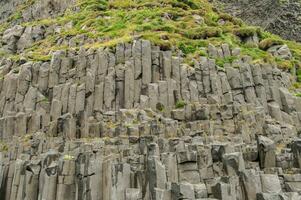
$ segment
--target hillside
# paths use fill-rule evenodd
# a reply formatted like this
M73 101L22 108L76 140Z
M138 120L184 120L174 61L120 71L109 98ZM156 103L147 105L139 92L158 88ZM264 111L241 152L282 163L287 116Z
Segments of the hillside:
M175 200L183 199L196 200L300 200L301 193L301 44L292 40L283 39L258 27L248 25L242 20L220 10L226 9L204 0L7 0L0 3L0 199L7 200Z
M277 62L281 67L290 68L294 66L295 62L299 62L301 55L301 45L290 41L284 41L280 38L263 31L259 28L245 25L241 20L234 18L227 14L217 12L212 10L212 6L206 1L179 0L159 1L145 0L137 1L117 1L79 0L68 5L65 1L40 1L27 0L22 4L18 4L13 1L17 6L17 11L11 14L1 26L3 34L2 43L3 47L2 54L12 54L13 59L27 58L33 60L50 60L50 52L56 50L77 49L81 46L88 48L110 47L122 42L128 42L140 38L146 39L166 50L173 48L179 49L190 58L207 53L202 49L207 47L209 43L216 45L227 43L232 47L241 47L244 55L249 55L255 59L264 59ZM265 52L272 44L286 43L293 53L293 58L290 62L280 58L275 59ZM22 40L13 42L11 37L12 33L15 40ZM259 42L262 42L262 48L260 48ZM5 32L10 27L9 31Z

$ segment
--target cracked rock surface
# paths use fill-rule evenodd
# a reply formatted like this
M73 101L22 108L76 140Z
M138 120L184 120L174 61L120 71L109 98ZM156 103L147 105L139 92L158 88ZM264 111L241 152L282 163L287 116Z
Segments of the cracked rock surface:
M301 13L301 2L297 0L288 0L284 1L278 0L263 0L259 1L255 0L210 0L216 3L217 7L222 8L224 11L242 19L250 24L263 27L264 29L280 36L286 39L295 40L300 42L301 40L300 31L301 33L301 23L300 19Z
M120 44L112 51L107 49L70 51L58 51L54 53L50 62L27 62L19 64L4 58L1 63L3 77L0 82L0 135L3 141L0 156L0 199L45 199L49 200L74 199L123 199L130 200L151 199L155 200L190 199L285 199L296 200L300 199L301 183L301 141L300 137L301 103L300 98L291 94L288 89L292 84L292 75L268 63L253 63L250 57L244 56L220 69L215 63L216 58L225 56L223 52L230 54L237 53L226 44L219 47L211 45L207 50L209 54L217 57L202 57L194 62L194 67L184 64L180 55L176 55L169 51L163 51L146 40L137 40L132 43Z
M91 38L81 35L58 37L56 43L66 45L62 50L52 49L48 55L50 59L37 59L22 56L38 43L71 27L74 23L42 25L34 22L61 16L68 9L76 9L78 1L62 0L0 0L0 22L4 21L14 13L14 8L24 5L21 10L22 23L15 18L0 35L1 52L7 53L13 57L0 55L0 200L193 200L301 200L301 99L297 87L295 65L289 70L266 60L254 60L244 54L247 45L257 46L262 38L255 32L241 36L235 36L242 48L225 43L214 44L214 37L202 38L213 42L198 49L204 53L193 57L186 57L178 48L164 48L151 41L136 37L130 42L119 42L115 46L87 48L84 44L95 44L99 38ZM294 49L284 43L267 45L266 53L284 62L295 61ZM297 28L283 33L290 38L297 36ZM201 25L205 19L197 14L192 17ZM172 16L165 13L164 18L169 21ZM254 9L261 5L257 0ZM166 34L161 40L169 39ZM239 1L237 6L246 4Z

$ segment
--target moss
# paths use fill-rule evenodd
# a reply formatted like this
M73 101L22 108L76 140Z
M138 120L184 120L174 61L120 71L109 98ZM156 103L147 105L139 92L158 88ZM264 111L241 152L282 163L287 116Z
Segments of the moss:
M197 56L203 56L208 57L208 55L207 51L200 49L202 50L198 50L197 52Z
M118 126L117 125L115 122L109 121L106 123L106 127L109 129L114 129Z
M196 1L190 0L177 0L177 2L182 3L188 6L189 8L194 9L199 9L199 6Z
M194 53L196 51L196 47L192 45L189 45L188 43L188 45L184 43L180 43L179 48L185 55L192 53Z
M67 161L68 160L74 160L75 157L71 155L66 155L68 154L64 155L63 159Z
M301 93L295 93L296 98L297 97L301 97Z
M11 16L11 20L18 20L22 18L22 13L21 12L17 12L15 13Z
M284 40L278 36L265 31L261 31L261 36L263 40L261 41L267 40L267 42L275 42L285 44L288 46L291 51L293 55L293 60L301 62L301 44L297 42L294 41Z
M249 47L248 45L240 45L242 54L251 56L254 61L261 60L266 61L264 62L269 62L273 60L273 58L270 54L265 51L262 50L258 48Z
M156 109L161 112L163 112L165 108L163 104L161 103L157 103L156 105Z
M30 60L35 61L42 61L46 62L44 61L49 61L51 60L51 56L50 54L46 55L34 53L35 54L28 54L27 58Z
M158 35L154 35L153 33L149 32L150 33L146 33L141 37L144 39L151 41L152 44L155 45L159 46L161 50L171 50L172 46L177 42L170 40L169 34L165 33L161 33Z
M284 70L287 70L293 68L294 64L294 62L290 60L287 60L276 58L275 61L276 62L278 67Z
M205 27L203 28L199 28L188 30L188 31L184 33L185 37L189 38L190 39L204 39L212 37L220 37L222 33L222 30L220 28L216 27Z
M235 25L239 25L239 26L243 25L243 21L230 15L225 13L221 13L219 16L219 19L223 19L223 20L231 22Z
M280 45L284 44L283 40L281 40L273 38L267 38L263 40L259 43L259 48L263 50L266 50L271 47L275 45Z
M206 12L205 19L205 23L210 26L217 26L217 22L219 18L219 15L217 13L210 11L212 12L208 11L210 12Z
M37 102L37 103L41 103L46 102L46 103L50 101L49 100L48 97L44 97L44 98Z
M9 145L5 142L2 140L0 140L0 152L7 152L9 149Z
M301 77L301 68L299 68L296 70L296 74L299 76L300 75Z
M185 3L176 1L177 2L172 2L171 6L172 4L172 7L182 8L180 9L188 10L190 7L186 4Z
M293 88L296 89L297 89L301 88L301 86L300 82L297 82L293 83Z
M98 11L102 11L107 9L108 7L108 2L105 0L79 0L77 6L78 6L82 9L85 10Z
M230 63L230 64L236 59L238 58L235 56L230 56L228 57L222 58L218 58L214 59L216 60L216 65L220 67L222 67L225 65L223 64Z
M180 100L176 102L176 107L177 109L184 108L186 104L186 102L181 100Z
M4 22L0 24L0 35L9 27L9 23L5 22Z
M261 33L261 32L260 28L256 27L240 27L242 28L237 28L233 30L233 34L242 38L251 37L249 36L254 36L255 34L260 35Z
M301 82L301 68L298 68L296 71L297 81L300 82Z

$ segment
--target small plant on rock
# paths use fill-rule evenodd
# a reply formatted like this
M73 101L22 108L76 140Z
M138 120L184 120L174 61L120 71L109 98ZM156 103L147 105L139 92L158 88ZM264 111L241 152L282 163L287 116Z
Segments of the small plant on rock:
M156 105L156 109L161 112L165 111L164 110L164 105L161 103L157 103Z
M186 102L181 100L180 100L176 102L176 107L177 109L184 108L186 104Z
M270 38L269 38L262 40L259 44L259 48L263 50L266 50L275 45L281 45L285 43L281 40Z
M233 33L237 36L242 37L240 38L244 38L252 36L256 34L260 35L260 28L254 27L241 27L243 28L238 28L233 30Z

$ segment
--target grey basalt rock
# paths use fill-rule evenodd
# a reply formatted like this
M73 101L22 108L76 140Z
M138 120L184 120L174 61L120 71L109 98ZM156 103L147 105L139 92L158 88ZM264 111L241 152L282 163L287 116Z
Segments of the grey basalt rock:
M241 153L239 153L235 152L237 153L233 153L225 154L223 156L223 161L224 167L226 171L229 176L238 175L240 174L238 173L245 170L245 167L244 160Z
M289 93L287 89L284 88L280 88L279 90L280 92L280 96L283 108L285 112L289 113L294 111L295 109L294 104L294 100L293 96Z
M266 30L282 37L282 38L300 41L300 36L298 35L301 27L298 18L300 11L301 7L300 2L296 1L280 2L276 2L269 0L259 1L255 2L251 0L243 1L223 0L213 1L216 2L218 7L223 9L224 11L249 23L253 25L260 26Z
M34 199L133 199L138 200L158 199L169 200L181 198L196 199L221 199L292 198L299 198L300 174L298 133L301 119L299 99L293 96L287 88L292 84L289 79L293 77L285 71L278 70L269 64L253 64L248 56L238 59L232 64L226 64L223 69L216 66L215 57L195 59L193 67L183 63L183 58L171 51L163 51L146 40L138 40L132 43L123 43L112 49L87 50L83 48L78 51L54 51L51 61L18 63L5 61L1 70L4 78L0 80L0 138L4 141L0 143L0 198L7 199L14 198L25 199L24 195ZM233 54L234 49L225 44L218 47L210 46L210 52L218 57L226 57Z
M243 187L244 193L246 199L256 199L256 195L262 191L261 181L259 173L257 172L253 169L249 169L242 171L240 174L240 179L243 183Z
M10 53L16 53L18 48L17 43L20 38L21 37L23 33L25 28L19 25L17 25L13 27L9 29L8 29L3 33L2 42L5 50Z
M274 141L273 141L270 139L263 136L259 136L257 139L258 151L259 153L260 167L263 168L275 167L276 163L275 153L275 149L276 147Z
M301 140L299 139L297 139L293 141L291 145L292 145L292 150L294 157L295 165L299 167L300 169L301 163L301 159L300 155L301 155L300 153L301 149Z
M190 199L194 200L195 198L194 192L194 188L192 184L186 183L179 184L173 183L171 185L172 199Z
M274 46L270 47L267 51L269 52L276 57L280 58L281 59L290 59L292 56L292 54L290 50L287 45L276 45L278 46Z
M282 191L279 179L277 175L269 174L265 174L260 176L261 178L262 192L265 193L281 193Z

